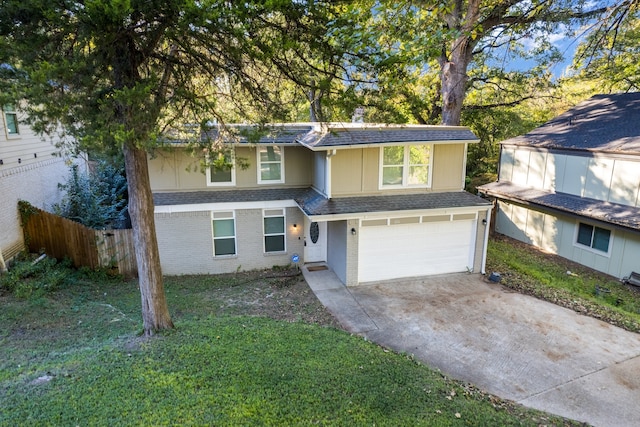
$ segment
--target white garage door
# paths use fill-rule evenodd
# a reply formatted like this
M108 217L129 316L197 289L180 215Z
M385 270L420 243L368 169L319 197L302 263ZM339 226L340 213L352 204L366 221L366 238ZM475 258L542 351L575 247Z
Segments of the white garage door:
M473 254L472 250L475 246L475 220L460 220L458 221L392 225L384 226L366 226L360 228L358 269L360 282L376 281L397 278L441 274L466 271L473 266Z

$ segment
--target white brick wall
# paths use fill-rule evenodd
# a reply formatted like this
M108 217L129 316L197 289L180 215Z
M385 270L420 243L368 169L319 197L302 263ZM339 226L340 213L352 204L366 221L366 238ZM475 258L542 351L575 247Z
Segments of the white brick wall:
M159 213L155 215L155 219L160 256L163 274L172 275L195 274L216 274L267 268L289 264L294 253L302 255L303 249L302 233L303 215L297 208L286 208L287 251L283 254L265 254L263 247L263 214L261 209L235 210L236 230L236 256L214 258L211 216L211 212ZM294 223L298 225L297 229L292 228Z
M52 204L59 202L63 194L58 188L58 183L66 182L69 170L63 158L55 157L43 161L5 169L0 166L0 192L2 199L0 206L0 248L5 261L19 253L24 247L24 240L17 207L18 200L24 200L39 208L48 210Z

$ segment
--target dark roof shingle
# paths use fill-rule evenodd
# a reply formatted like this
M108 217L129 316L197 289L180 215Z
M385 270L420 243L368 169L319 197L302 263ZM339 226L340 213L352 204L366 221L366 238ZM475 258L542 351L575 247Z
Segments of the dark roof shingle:
M415 210L442 209L449 208L490 206L489 202L479 197L466 192L425 193L419 194L349 197L328 199L311 188L299 196L295 200L303 211L309 216L356 214L372 212L385 212Z
M297 197L306 192L307 188L281 188L277 189L258 189L236 190L219 190L180 192L153 193L154 206L187 205L192 204L215 203L235 203L286 200L293 200Z
M321 129L317 128L299 138L298 141L309 148L323 148L377 144L384 144L420 142L424 143L450 141L477 142L478 138L467 128L463 127L441 126L413 125L340 125L335 124Z
M597 200L564 193L555 193L523 187L504 181L500 181L478 187L479 192L501 199L523 202L530 204L553 209L559 211L634 230L640 230L640 208Z
M640 153L640 93L626 93L622 94L597 95L585 101L527 134L503 141L502 145L524 145L543 148L552 148L615 152Z

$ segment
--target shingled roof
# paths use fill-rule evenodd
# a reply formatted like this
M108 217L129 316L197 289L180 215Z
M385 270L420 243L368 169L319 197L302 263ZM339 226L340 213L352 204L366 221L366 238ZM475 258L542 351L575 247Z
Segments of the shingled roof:
M226 142L240 144L248 143L271 144L301 144L313 150L320 150L348 146L361 146L383 144L453 142L451 141L474 143L480 141L468 128L456 126L400 125L360 123L286 123L284 124L272 124L261 127L253 125L229 125L212 127L203 137L214 139L220 138Z
M502 145L524 145L543 148L554 148L593 151L632 153L640 153L640 93L625 93L623 94L597 95L585 101L527 134L503 141Z
M307 216L344 215L377 212L385 212L469 207L490 206L490 202L479 197L463 191L455 192L376 196L368 196L348 197L328 199L311 188L294 199Z
M597 200L564 193L556 193L522 187L509 182L500 181L484 185L478 188L481 193L500 198L530 205L552 209L556 211L579 216L636 231L640 231L640 208Z
M310 132L302 136L297 141L311 149L335 148L345 146L354 146L375 144L416 143L428 143L456 141L474 143L480 141L467 127L451 126L405 125L350 124L337 124L333 123L326 126L316 127Z

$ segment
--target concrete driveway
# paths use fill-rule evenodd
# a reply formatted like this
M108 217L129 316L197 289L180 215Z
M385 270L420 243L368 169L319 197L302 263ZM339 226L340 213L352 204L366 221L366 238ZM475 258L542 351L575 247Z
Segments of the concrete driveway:
M535 408L597 426L640 426L640 336L561 307L511 291L501 285L485 281L482 275L461 274L344 287L330 270L310 272L303 268L307 281L318 297L346 328L388 348L407 353L455 378L469 382L492 394Z

